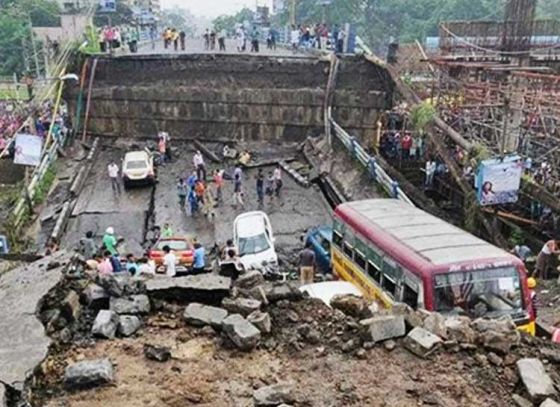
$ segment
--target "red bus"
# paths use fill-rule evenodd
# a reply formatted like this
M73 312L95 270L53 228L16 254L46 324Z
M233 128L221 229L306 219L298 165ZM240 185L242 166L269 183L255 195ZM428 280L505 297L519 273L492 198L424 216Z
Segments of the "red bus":
M509 253L407 203L392 199L373 199L340 204L335 211L333 233L332 256L333 270L340 278L352 282L361 289L366 297L377 300L388 308L395 302L404 302L416 309L421 308L446 314L451 314L493 318L509 315L521 330L535 335L535 320L527 284L527 273L522 261Z

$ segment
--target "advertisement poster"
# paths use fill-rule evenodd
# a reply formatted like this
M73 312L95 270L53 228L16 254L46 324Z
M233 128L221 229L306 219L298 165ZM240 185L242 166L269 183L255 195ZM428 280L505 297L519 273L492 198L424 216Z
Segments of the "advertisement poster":
M485 206L500 204L513 203L517 202L523 168L523 161L518 155L501 159L484 160L479 166L476 185L477 185L477 194L480 205Z
M17 134L16 137L15 144L14 163L16 164L32 166L36 166L40 165L43 140L41 137L29 134Z

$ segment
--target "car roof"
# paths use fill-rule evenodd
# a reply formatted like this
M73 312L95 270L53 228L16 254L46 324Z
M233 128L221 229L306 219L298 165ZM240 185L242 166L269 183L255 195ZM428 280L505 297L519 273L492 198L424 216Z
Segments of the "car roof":
M236 218L234 223L237 230L237 235L240 237L249 237L256 236L265 232L265 224L264 219L268 217L264 212L258 211L254 211L252 212L248 212L240 215Z
M125 161L129 161L144 160L148 159L149 157L148 153L145 151L133 151L125 154Z

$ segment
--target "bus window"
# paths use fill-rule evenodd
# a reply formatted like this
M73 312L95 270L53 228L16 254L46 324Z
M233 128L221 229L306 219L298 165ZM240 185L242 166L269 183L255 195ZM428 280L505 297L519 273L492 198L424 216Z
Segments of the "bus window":
M358 266L363 270L366 270L366 261L365 257L360 251L356 250L355 253L355 261Z
M320 238L320 243L322 247L326 252L330 252L330 250L331 242L326 238L322 236Z
M407 284L403 284L402 297L402 302L410 306L414 309L417 309L418 303L418 293L412 288Z
M394 297L396 292L396 282L391 278L386 275L388 274L384 274L383 276L382 285L383 289L389 293L392 297Z
M345 254L351 259L353 258L353 248L348 243L344 242L343 249Z
M381 272L379 268L373 263L370 261L368 261L368 267L367 271L370 276L374 280L379 283L381 282Z
M339 232L335 231L333 231L333 242L335 246L341 247L343 238L341 234Z

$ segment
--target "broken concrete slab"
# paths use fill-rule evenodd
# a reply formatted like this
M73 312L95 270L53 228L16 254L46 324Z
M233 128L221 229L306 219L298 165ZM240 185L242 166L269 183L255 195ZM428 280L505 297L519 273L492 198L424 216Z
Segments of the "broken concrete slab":
M365 328L365 336L367 341L378 342L404 336L406 332L404 316L400 315L383 315L370 318L360 321L360 325Z
M547 397L555 395L556 391L553 383L549 375L547 374L543 364L539 359L533 358L525 358L517 361L516 363L520 377L532 401L536 403L543 401Z
M276 385L265 386L258 389L253 393L253 398L255 406L260 407L264 407L277 406L288 403L288 404L293 403L296 401L294 394L294 388L292 384L285 383L275 384Z
M186 308L183 315L184 320L191 325L198 326L210 325L217 328L221 327L222 323L229 313L224 309L197 303L191 303Z
M439 344L443 342L441 338L433 334L427 330L420 327L416 327L407 335L403 342L405 348L414 354L420 357L425 357Z
M82 293L82 301L90 308L98 310L101 309L109 309L109 304L110 296L108 292L102 287L94 283L90 283L84 290Z
M557 402L549 398L548 398L543 402L541 403L539 407L560 407L560 403Z
M445 320L445 326L447 330L447 338L450 340L454 340L460 343L467 343L471 344L475 343L476 339L476 333L470 326L470 319L467 317L452 317Z
M257 327L261 333L271 333L271 319L269 314L260 311L256 311L252 313L247 317L248 321Z
M367 301L362 297L350 294L338 294L333 297L330 302L331 307L338 309L343 312L347 315L358 318L364 318L371 317L371 313L368 310L369 305Z
M176 278L164 277L154 278L146 283L146 289L148 294L152 297L161 299L193 302L197 302L210 305L219 305L224 297L228 296L232 281L230 278L212 274L203 274L201 275L189 276Z
M60 308L61 314L67 321L71 322L75 321L79 318L81 311L81 306L79 296L76 292L71 290L64 299L61 304Z
M244 298L236 298L234 299L227 297L222 300L222 307L230 313L235 314L239 314L245 317L254 312L259 310L262 304L260 301L254 299Z
M101 310L97 315L94 321L92 328L92 334L95 336L110 339L114 339L119 323L119 318L117 313L111 310Z
M274 302L282 300L298 300L303 298L303 294L298 288L290 283L280 283L282 284L277 284L271 287L266 287L265 290L266 296L269 302Z
M112 362L108 359L102 359L96 360L83 361L66 366L64 377L64 383L67 388L78 388L91 387L111 383L114 379L114 372Z
M435 335L445 339L448 334L445 319L441 314L437 313L430 313L424 320L423 327Z
M52 255L6 272L0 276L0 329L2 339L0 343L0 382L16 390L22 390L24 382L34 370L46 357L52 340L47 336L43 325L36 315L39 305L43 297L61 281L64 266L70 261L72 254L65 251L59 251ZM49 269L47 265L56 263L62 266Z
M246 351L251 350L257 346L260 340L260 331L255 326L238 314L234 314L229 316L223 321L222 326L223 330L239 349Z
M533 407L533 403L523 397L513 393L512 398L513 401L517 407Z
M140 294L142 295L133 295L129 297L116 298L114 297L110 299L110 309L119 314L145 314L149 313L151 309L149 297L146 295Z
M264 275L263 277L262 273L256 270L252 270L247 272L246 272L238 277L238 278L235 282L235 286L241 289L249 290L253 288L264 284L265 282Z
M142 325L142 321L139 317L132 315L119 315L118 333L122 336L126 337L130 336L140 329Z

